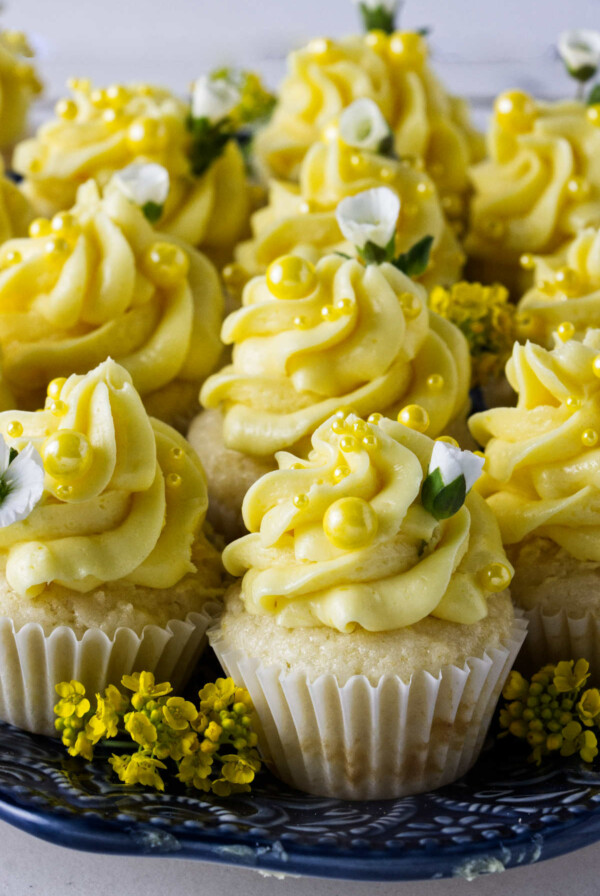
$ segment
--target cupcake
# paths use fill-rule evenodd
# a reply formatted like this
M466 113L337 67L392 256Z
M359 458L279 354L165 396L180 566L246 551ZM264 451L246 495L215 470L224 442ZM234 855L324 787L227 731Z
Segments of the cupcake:
M21 407L36 408L43 403L48 380L85 372L111 355L130 372L135 387L153 414L183 427L195 411L200 382L216 367L222 348L219 338L223 300L217 272L203 255L170 236L156 232L138 207L117 189L103 198L95 181L90 181L80 187L72 211L32 222L29 238L9 240L0 247L0 344L4 357L4 374Z
M428 310L426 290L389 263L363 265L360 261L331 254L313 265L298 256L288 255L271 264L266 275L252 279L244 289L242 307L225 318L221 336L225 345L233 345L232 362L207 379L201 391L201 402L206 409L194 421L187 436L199 454L208 474L213 521L229 536L243 530L240 514L243 497L250 484L268 469L275 469L275 452L285 449L308 451L313 430L343 405L365 416L376 411L395 416L401 411L404 421L437 436L463 421L468 407L470 368L467 341L457 328Z
M600 117L596 120L585 103L573 101L550 103L537 102L524 92L512 90L500 95L496 101L488 142L489 158L470 170L474 191L471 207L471 224L465 247L472 260L473 274L487 282L498 280L520 294L529 286L534 262L529 253L553 254L583 228L600 225Z
M249 690L261 723L263 753L274 772L290 785L319 795L350 799L390 798L436 788L461 776L474 763L481 748L500 690L524 635L524 622L515 619L507 587L512 576L493 515L480 496L467 490L481 468L476 457L386 419L371 424L352 414L327 420L313 434L311 455L304 461L284 451L277 456L279 469L261 478L248 492L242 510L250 534L226 547L222 560L231 574L244 577L227 592L222 619L208 637L227 673Z
M356 99L366 97L377 104L393 133L395 150L399 156L420 159L436 184L448 210L461 217L464 198L468 190L467 166L482 157L482 141L470 125L465 102L447 94L429 66L427 43L423 37L413 32L395 32L389 35L379 31L372 31L363 36L352 36L337 41L319 38L288 56L288 73L280 89L278 105L268 126L256 136L255 151L257 158L271 175L284 180L298 180L304 156L328 124Z
M76 678L93 694L134 670L147 670L180 685L190 672L203 644L206 627L214 617L222 583L219 555L201 532L207 506L206 482L201 465L182 436L161 421L149 418L126 370L109 359L90 372L49 383L50 408L34 412L6 411L0 414L0 431L16 460L37 458L39 489L29 504L23 499L21 516L5 517L28 484L26 474L3 463L3 500L0 510L2 569L0 576L0 719L39 733L53 734L54 684Z
M167 90L143 84L113 85L104 89L94 89L88 80L71 80L69 84L73 97L60 100L56 108L57 118L41 126L35 137L18 144L12 165L25 179L23 189L40 215L51 216L70 207L75 202L78 186L93 177L102 189L115 172L135 161L155 162L164 166L169 172L171 188L159 222L159 229L215 255L228 255L246 226L250 210L249 191L242 154L234 140L225 141L208 157L209 165L201 165L193 150L198 148L188 127L189 106Z
M237 246L235 259L251 276L264 272L269 264L282 255L291 253L301 255L314 263L324 256L336 251L348 254L353 248L339 230L335 214L337 206L344 198L372 188L385 186L394 190L402 202L396 237L396 252L404 252L425 236L433 236L429 265L419 278L426 287L451 284L459 278L464 258L457 240L445 217L435 186L429 177L408 161L402 161L393 155L391 131L374 100L365 98L356 101L342 112L338 124L332 123L326 128L324 137L310 147L301 165L299 186L289 182L271 181L268 205L254 214L251 221L253 238Z
M0 30L0 149L9 150L16 141L21 138L26 130L28 112L32 101L42 90L42 85L31 62L33 51L23 32L8 30Z
M587 657L595 680L600 680L600 510L599 493L600 445L600 330L589 330L582 341L557 339L552 351L534 344L516 345L507 367L507 378L518 394L517 408L497 408L471 416L469 425L475 438L485 447L485 475L477 485L498 520L502 538L516 573L511 588L514 601L525 610L530 624L523 663L528 670L567 658Z

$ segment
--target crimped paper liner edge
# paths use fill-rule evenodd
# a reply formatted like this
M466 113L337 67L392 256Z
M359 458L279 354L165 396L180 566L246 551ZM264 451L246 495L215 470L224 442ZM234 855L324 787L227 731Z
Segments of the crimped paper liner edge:
M568 611L564 608L555 613L544 613L539 606L529 610L523 610L529 625L527 637L517 663L517 668L528 675L536 671L545 664L566 660L584 658L590 662L590 677L593 682L600 683L600 619L589 612L579 617L569 616Z

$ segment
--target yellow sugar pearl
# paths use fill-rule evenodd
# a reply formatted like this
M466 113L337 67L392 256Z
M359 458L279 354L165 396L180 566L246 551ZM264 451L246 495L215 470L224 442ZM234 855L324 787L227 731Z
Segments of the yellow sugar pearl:
M313 265L299 256L291 255L285 255L270 264L266 274L266 283L271 293L278 299L284 300L304 298L313 292L317 284L317 279L315 269Z
M58 399L60 395L63 386L66 381L66 377L59 377L54 379L48 384L47 391L47 395L52 399Z
M2 265L8 267L21 263L22 259L21 253L17 250L10 250L2 257Z
M142 84L137 85L136 91L139 96L151 96L153 92L152 88L149 84L145 83L140 83Z
M328 539L334 546L343 550L353 550L365 547L374 540L378 527L378 519L376 513L368 502L358 497L344 497L330 505L325 513L323 520L323 529Z
M366 161L362 156L357 153L353 153L350 157L350 164L355 168L359 169L365 167Z
M51 225L49 220L44 218L36 218L30 225L28 231L29 236L33 238L43 237L49 235L52 231Z
M368 431L368 426L366 422L362 419L358 419L352 424L352 428L355 433L361 435L365 435Z
M521 255L519 260L521 268L525 270L533 270L535 267L535 257L530 253L525 253Z
M221 272L224 283L229 290L235 292L241 292L243 288L250 278L247 270L241 265L236 263L232 263L225 266Z
M308 329L309 325L306 317L302 316L298 316L293 319L293 325L298 329Z
M427 56L427 45L421 36L414 32L396 32L389 38L389 51L391 59L405 67L415 69L421 69L426 60Z
M426 432L430 424L430 419L426 409L419 405L415 404L411 404L404 407L399 413L397 418L399 422L408 427L422 433Z
M581 283L578 273L574 269L567 267L563 267L558 269L555 275L555 282L559 288L566 296L571 297L578 295L581 287Z
M49 475L58 480L67 481L75 480L81 477L90 469L93 459L93 448L85 435L79 432L66 430L59 430L47 438L41 450L45 468Z
M68 408L67 404L59 399L54 400L50 399L47 405L47 408L53 415L58 417L63 416L67 413Z
M335 411L334 415L337 419L341 419L345 420L349 415L354 414L354 409L351 407L344 406L339 408Z
M448 435L442 435L444 436L437 437L434 441L444 442L458 448L460 447L459 442L454 438Z
M488 219L481 222L481 229L487 238L493 241L500 241L506 233L506 226L503 221L496 219Z
M308 495L304 494L298 494L293 497L293 505L298 509L303 509L307 507L309 503L309 499Z
M390 168L386 166L380 167L379 174L382 181L389 182L394 179L395 175L394 171Z
M121 110L109 107L104 109L102 113L102 120L107 124L120 124L122 119L122 114Z
M492 592L500 592L506 589L509 585L512 579L512 574L509 568L505 564L498 562L494 562L483 568L479 573L479 579L482 586L485 590Z
M7 433L9 437L14 438L19 438L23 433L23 424L19 421L11 421L7 427Z
M336 143L338 139L338 130L334 122L332 122L323 130L322 138L326 143L331 144Z
M56 495L62 500L67 500L72 493L72 487L67 485L61 485L63 484L57 486L56 491Z
M60 99L55 106L55 112L57 116L64 120L72 120L76 118L78 110L76 102L71 99Z
M597 355L593 360L592 364L592 368L594 375L600 378L600 355Z
M50 259L58 261L63 259L70 251L70 244L62 237L54 237L47 241L44 247L44 253Z
M112 108L122 108L130 98L129 91L124 86L117 84L113 84L106 88L105 93L105 102L109 104Z
M437 392L442 390L445 384L444 378L439 374L432 374L427 378L426 383L427 387L429 390Z
M343 452L347 453L356 451L359 447L359 444L357 440L354 436L349 435L343 437L340 441L340 447Z
M144 258L145 266L148 275L156 285L167 289L179 285L185 278L189 270L189 257L183 249L173 243L165 242L157 242L152 245L146 253Z
M582 432L581 439L582 444L586 447L593 447L597 444L599 436L597 431L593 429L587 429Z
M302 469L303 469L303 465L300 463L292 463L289 469L295 470Z
M91 92L90 97L90 101L94 106L99 107L103 106L105 102L106 97L105 90L97 88Z
M173 447L170 451L170 455L173 460L178 463L184 458L185 454L184 450L179 447Z
M347 314L351 313L354 307L354 301L350 298L346 297L339 300L335 303L335 307L338 311L342 313Z
M542 318L537 315L530 314L529 312L518 312L515 316L515 322L520 340L529 338L536 342L544 342L545 324Z
M174 472L167 473L165 480L168 488L177 488L181 486L182 482L182 478L179 474Z
M339 313L333 304L329 304L322 307L320 312L321 316L324 321L331 322L336 321L339 317Z
M383 418L383 415L379 413L376 412L369 415L368 420L367 422L372 424L374 425L378 425Z
M582 404L581 399L575 396L569 396L565 402L566 407L572 412L574 412L580 409Z
M332 40L327 38L315 38L309 42L307 49L311 54L323 57L329 55L334 48L334 44Z
M332 424L332 428L333 432L337 434L341 434L345 432L347 428L345 423L343 419L339 418L334 420Z
M546 280L544 281L539 281L536 285L537 290L543 294L549 296L554 296L557 291L557 286L555 282Z
M336 482L340 481L345 478L351 473L350 469L347 465L341 464L335 468L333 472L333 477Z
M164 123L155 118L146 117L135 120L130 126L127 133L127 142L130 150L136 154L153 154L159 152L164 149L168 141L168 133Z
M52 219L51 224L52 231L64 238L71 241L75 241L81 232L79 224L76 218L71 214L67 212L56 214Z
M421 301L413 294L409 292L404 292L400 294L399 299L405 318L409 320L415 319L421 312L423 307Z
M311 209L310 203L306 201L304 201L299 204L298 209L299 213L302 214L306 214L310 213Z
M575 328L572 322L568 321L564 321L556 327L556 332L559 338L563 343L573 338L575 332Z
M510 90L500 95L497 99L494 106L496 121L502 129L513 135L528 133L533 127L536 116L536 106L531 96L521 90Z
M588 181L581 177L573 177L567 183L567 189L571 197L575 200L583 200L588 197L591 191L591 186Z
M389 43L389 36L383 31L378 29L367 32L364 39L365 44L375 51L382 54L387 51Z
M592 104L587 108L586 115L587 119L590 123L596 127L600 127L600 104Z
M372 449L377 447L379 443L375 435L371 434L366 434L362 440L362 444L368 449Z
M416 192L418 193L420 198L426 198L432 194L432 187L427 181L422 181L417 184L416 188Z

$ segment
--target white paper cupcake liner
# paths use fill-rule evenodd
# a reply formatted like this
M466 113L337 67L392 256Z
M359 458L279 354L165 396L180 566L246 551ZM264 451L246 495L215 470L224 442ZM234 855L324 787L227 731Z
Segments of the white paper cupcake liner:
M198 612L189 613L185 619L172 619L163 627L148 624L139 635L129 628L119 628L111 638L99 629L88 629L79 640L70 628L60 625L47 636L39 623L28 623L16 632L12 619L0 616L0 719L32 732L56 736L53 707L59 699L54 688L57 683L74 679L82 682L88 695L93 695L111 684L119 685L123 675L136 671L152 671L158 681L169 680L177 692L187 680L206 643L206 629L214 623L221 606L211 600Z
M600 682L600 620L589 613L577 618L569 616L564 608L554 614L545 614L538 606L525 612L525 618L529 621L528 634L517 663L517 668L525 674L530 675L546 664L566 660L584 658L590 662L590 679L596 683Z
M524 618L516 618L507 641L479 657L470 657L462 668L447 664L436 677L426 672L415 673L408 684L395 675L384 675L376 687L364 676L355 676L340 688L334 675L324 675L311 682L303 672L284 672L280 667L268 666L230 646L218 628L209 632L210 643L228 674L249 691L261 723L261 749L270 768L288 784L316 795L355 800L393 798L434 789L459 778L473 765L481 749L503 685L525 637L527 626Z

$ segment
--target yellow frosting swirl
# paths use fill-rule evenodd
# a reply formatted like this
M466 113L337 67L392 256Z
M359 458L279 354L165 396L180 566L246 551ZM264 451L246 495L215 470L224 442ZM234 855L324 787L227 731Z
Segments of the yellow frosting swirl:
M531 343L516 345L507 367L507 378L518 394L517 408L497 408L471 416L469 423L473 435L486 449L485 477L477 484L498 519L504 543L513 545L533 534L550 538L579 559L599 561L600 554L600 330L589 330L582 342L557 340L557 346L551 351Z
M25 178L23 189L41 214L50 215L70 207L75 200L77 188L83 181L93 178L104 188L115 172L135 161L157 162L169 170L170 190L159 224L160 229L196 246L216 251L229 251L242 234L250 212L249 186L241 153L234 140L228 143L224 151L201 177L192 177L188 155L190 137L186 128L187 105L167 90L142 84L114 85L105 89L93 89L88 81L71 82L73 98L60 101L57 107L58 117L40 128L36 136L19 144L15 151L13 165Z
M481 141L469 124L465 103L447 95L427 63L427 47L423 38L411 32L397 32L389 36L378 31L362 36L352 36L338 41L317 39L288 57L288 74L281 87L278 105L269 125L257 136L255 148L258 156L273 175L285 179L297 179L304 156L326 125L357 98L368 97L377 103L393 131L396 150L400 156L413 156L422 160L444 196L451 196L450 205L468 188L467 166L482 157Z
M430 418L429 434L437 435L466 407L471 366L466 341L460 330L428 310L426 291L390 264L363 266L360 262L331 255L321 260L314 269L310 263L288 255L269 269L268 275L250 280L243 293L243 307L227 317L222 328L222 341L234 345L232 363L208 379L201 390L201 402L207 407L221 407L224 414L224 438L227 446L248 454L267 455L294 446L309 436L316 427L344 403L362 414L385 410L394 413L403 406L415 403L425 408ZM301 272L284 293L274 283L275 274L299 264Z
M34 217L34 213L29 202L13 181L5 176L4 164L0 158L0 245L13 237L26 235L29 225Z
M8 147L21 137L26 129L27 114L32 100L42 89L42 85L30 60L33 52L24 34L16 31L2 30L0 34L0 147Z
M487 597L494 586L494 570L502 572L504 588L513 572L504 555L495 519L479 495L470 493L461 509L451 518L438 522L423 507L420 500L421 483L426 475L434 443L427 437L384 418L375 426L355 416L341 414L319 426L312 438L313 450L303 462L283 451L277 457L280 470L265 475L248 490L242 510L250 534L226 547L223 560L229 573L243 575L242 598L249 613L273 615L284 627L327 626L349 633L358 625L369 631L385 631L411 625L429 615L469 625L487 616Z
M86 371L111 355L131 373L135 388L146 397L175 381L198 385L215 366L221 351L219 336L223 298L216 271L204 256L172 238L155 232L138 208L117 191L103 199L94 180L79 188L77 203L69 213L58 214L51 222L41 218L31 225L29 238L8 241L0 248L0 345L4 353L5 376L22 403L31 406L49 379Z
M426 234L434 237L429 266L419 279L429 288L439 284L450 285L460 277L464 257L457 240L444 215L435 186L428 176L405 162L348 146L341 140L337 127L332 124L326 130L325 139L312 145L302 163L299 186L279 181L271 182L268 206L256 212L251 219L253 239L239 245L236 250L236 260L252 275L263 272L274 259L288 253L300 254L314 263L327 254L337 251L352 253L355 248L342 237L335 215L336 207L343 198L369 189L385 186L395 190L401 202L396 245L397 252L405 252Z
M208 508L204 472L194 452L178 433L160 421L149 418L126 370L109 359L88 374L50 383L46 409L34 412L10 411L0 413L0 434L19 451L30 441L42 454L46 473L43 499L25 520L0 529L0 565L12 590L30 598L41 592L47 583L55 582L79 592L87 592L106 582L122 580L152 588L169 588L195 568L190 560L192 543Z
M522 252L551 253L583 227L600 224L600 129L591 122L585 104L577 102L540 103L517 91L511 91L497 98L496 110L488 140L489 158L472 169L471 175L475 190L472 203L471 230L466 243L467 253L494 263L516 266Z

